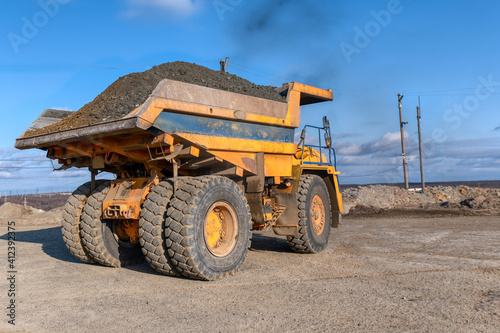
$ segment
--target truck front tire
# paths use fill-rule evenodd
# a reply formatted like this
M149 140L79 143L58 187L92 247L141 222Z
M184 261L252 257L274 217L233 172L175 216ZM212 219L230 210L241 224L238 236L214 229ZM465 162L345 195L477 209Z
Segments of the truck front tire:
M328 191L324 182L318 175L301 175L299 186L297 193L297 203L299 212L298 216L299 220L298 235L294 236L287 236L288 243L295 252L304 253L319 253L327 247L330 233L332 217L331 216L331 206Z

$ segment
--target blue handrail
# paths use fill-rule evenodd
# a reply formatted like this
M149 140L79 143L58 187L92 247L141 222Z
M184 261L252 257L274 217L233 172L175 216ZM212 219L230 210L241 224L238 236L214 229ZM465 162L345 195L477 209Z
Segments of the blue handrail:
M327 142L323 145L322 135L322 131L324 131L325 137L325 141L329 140L331 144L331 138L329 122L325 116L324 119L324 126L320 127L311 125L305 125L302 131L301 137L301 141L299 143L299 148L302 142L302 151L301 164L332 165L337 169L337 164L336 151L332 146L327 144ZM318 148L320 155L320 163L310 162L304 162L304 152L306 147L311 148ZM318 130L318 145L309 145L305 144L307 128L312 128ZM324 149L328 150L328 159L329 163L322 162L322 153ZM333 164L332 161L332 153L333 155Z

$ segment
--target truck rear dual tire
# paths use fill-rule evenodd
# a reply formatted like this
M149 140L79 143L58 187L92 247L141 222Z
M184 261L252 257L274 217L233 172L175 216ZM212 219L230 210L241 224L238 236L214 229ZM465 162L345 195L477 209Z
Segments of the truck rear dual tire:
M293 251L301 253L317 253L323 251L327 246L331 228L331 206L328 191L322 178L316 175L309 174L301 176L297 193L298 216L299 220L298 227L298 235L294 236L287 236L287 240Z
M81 233L83 246L90 258L96 262L105 266L116 267L121 267L141 263L144 259L139 243L133 244L119 236L116 230L119 220L108 220L102 218L102 212L103 202L110 188L110 182L106 181L98 186L89 197L84 206L81 221Z
M141 212L141 217L139 221L139 232L141 248L146 260L150 265L154 269L158 272L165 275L176 276L180 275L174 266L167 252L165 233L165 222L167 209L173 194L173 186L172 181L167 180L161 182L153 187L151 191L147 196L144 202Z
M171 261L178 271L186 277L205 280L215 280L234 275L241 267L247 255L251 242L251 219L250 210L243 192L233 181L225 177L216 176L188 177L174 194L167 212L166 229L166 244Z
M62 228L61 229L63 240L70 253L77 259L86 263L96 263L88 254L82 243L82 239L80 235L80 220L83 208L91 192L91 182L87 182L76 189L69 197L64 207L61 224ZM104 181L97 180L95 185L99 185Z

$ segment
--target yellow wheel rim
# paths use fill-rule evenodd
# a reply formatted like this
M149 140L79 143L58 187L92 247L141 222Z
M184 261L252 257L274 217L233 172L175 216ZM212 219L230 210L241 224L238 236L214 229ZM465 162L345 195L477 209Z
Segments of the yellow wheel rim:
M323 201L319 195L315 195L312 200L311 208L310 212L313 232L317 235L321 235L324 230L325 226L325 209Z
M231 206L224 202L217 202L210 207L210 208L205 219L204 228L204 233L205 243L208 249L214 256L221 257L228 255L234 248L236 243L238 232L238 226L235 212L234 211Z

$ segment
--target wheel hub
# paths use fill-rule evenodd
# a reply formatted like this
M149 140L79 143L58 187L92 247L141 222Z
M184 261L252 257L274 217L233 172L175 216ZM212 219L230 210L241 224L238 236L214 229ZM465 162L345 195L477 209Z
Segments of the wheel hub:
M114 220L113 223L113 228L116 240L121 244L125 246L133 246L139 243L138 242L140 237L138 233L139 225L139 220Z
M313 198L311 208L310 214L312 222L312 227L313 231L316 235L320 235L323 231L325 227L325 208L322 200L320 196L316 194Z
M235 245L238 232L238 227L235 213L231 206L224 202L217 202L211 206L206 217L204 225L204 231L205 243L209 251L214 255L220 257L227 255L232 251Z

